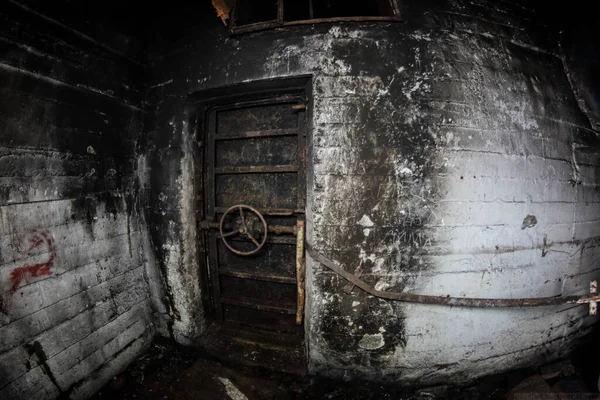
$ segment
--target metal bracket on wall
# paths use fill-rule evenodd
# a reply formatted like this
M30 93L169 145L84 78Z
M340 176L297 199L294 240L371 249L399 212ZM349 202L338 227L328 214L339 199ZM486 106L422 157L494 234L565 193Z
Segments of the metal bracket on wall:
M590 295L592 296L592 300L590 300L589 305L589 315L597 315L597 301L592 301L595 296L596 300L598 299L597 293L598 295L597 286L597 281L595 280L590 282Z
M352 292L356 285L351 282L347 284L343 289L346 294L350 294ZM355 271L354 274L355 277L359 279L362 274L362 272L359 266Z
M597 282L598 281L594 280L590 282L590 295L587 297L582 297L574 303L581 304L589 304L589 315L593 315L593 316L597 315L597 305L600 300L600 296L598 295Z
M351 284L376 297L391 300L423 304L442 305L465 307L490 308L507 307L529 307L559 305L570 304L590 304L590 315L596 315L597 302L600 302L600 297L597 293L597 285L595 280L590 283L590 296L563 296L532 298L513 298L509 299L503 298L494 299L488 298L476 298L444 296L424 295L409 293L391 292L376 290L368 284L332 261L315 250L307 243L305 246L308 254L315 260L319 262L350 282Z

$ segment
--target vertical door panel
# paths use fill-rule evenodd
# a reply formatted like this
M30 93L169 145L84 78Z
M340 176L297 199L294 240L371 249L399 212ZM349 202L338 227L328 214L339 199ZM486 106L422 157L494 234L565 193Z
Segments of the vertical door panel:
M206 161L206 174L207 217L219 222L225 210L234 205L243 204L259 209L270 226L295 226L297 220L304 218L305 183L304 178L305 148L304 113L292 107L301 100L296 101L273 99L272 103L263 100L256 103L238 104L214 110L210 113ZM263 248L255 254L248 256L236 255L225 246L216 230L208 231L209 269L212 287L211 291L216 318L230 323L302 335L302 328L294 324L297 296L296 283L295 238L291 235L277 235L270 233ZM255 246L246 236L239 234L228 238L231 246L242 251L252 250ZM230 232L235 226L234 219L228 219L225 225Z

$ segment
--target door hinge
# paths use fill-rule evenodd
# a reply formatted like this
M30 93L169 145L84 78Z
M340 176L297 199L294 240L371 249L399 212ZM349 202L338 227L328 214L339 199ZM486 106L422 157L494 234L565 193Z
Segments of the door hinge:
M198 228L201 229L207 229L205 230L212 229L218 229L219 227L219 223L206 220L203 220L198 222Z

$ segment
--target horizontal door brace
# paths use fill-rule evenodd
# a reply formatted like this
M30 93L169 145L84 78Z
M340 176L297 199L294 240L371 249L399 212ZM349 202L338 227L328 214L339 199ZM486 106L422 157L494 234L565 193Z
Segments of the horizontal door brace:
M274 225L267 225L267 232L279 235L285 234L296 235L297 231L296 226ZM220 225L218 222L207 221L198 221L198 228L207 230L211 229L219 229Z
M261 166L235 166L214 168L214 174L237 174L260 173L268 173L291 172L297 172L299 168L298 165L293 164L289 165L283 165Z
M215 135L215 140L233 140L242 139L259 138L263 138L283 136L295 136L299 133L297 128L293 128L291 129L277 129L257 131L248 131L235 134L225 134Z

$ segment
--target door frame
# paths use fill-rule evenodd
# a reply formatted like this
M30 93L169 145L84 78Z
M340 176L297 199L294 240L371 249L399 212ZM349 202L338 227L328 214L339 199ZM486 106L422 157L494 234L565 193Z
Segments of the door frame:
M298 173L298 180L302 179L305 219L310 214L310 195L307 189L312 186L308 178L312 176L310 162L312 150L311 122L312 118L312 75L303 75L290 78L280 78L254 81L246 83L213 88L190 95L187 109L188 119L195 135L196 143L194 154L195 174L194 202L196 219L195 224L197 232L200 232L199 223L207 218L208 201L214 201L207 198L206 194L215 190L209 184L205 176L208 163L215 161L207 159L206 151L210 120L210 116L213 110L230 108L238 104L260 101L265 101L279 97L301 97L305 99L306 106L304 126L305 136L304 140L305 154L303 174ZM205 234L196 234L196 248L198 253L201 296L197 305L202 308L210 323L219 320L213 311L218 307L210 303L213 299L212 292L213 284L212 279L219 278L214 274L209 274L209 268L210 264L208 246L211 245ZM308 307L304 308L304 326L308 318Z

